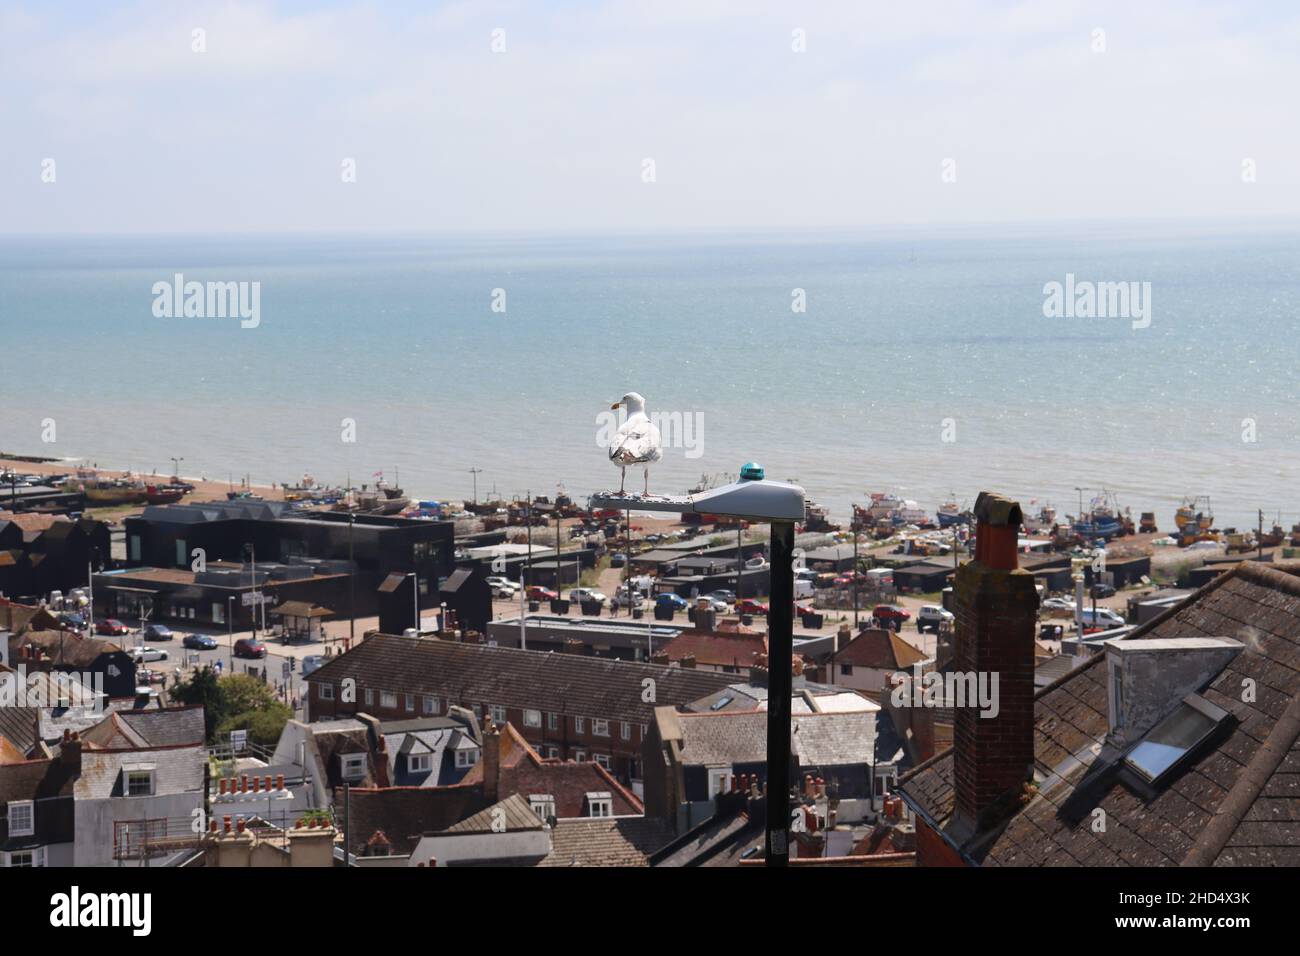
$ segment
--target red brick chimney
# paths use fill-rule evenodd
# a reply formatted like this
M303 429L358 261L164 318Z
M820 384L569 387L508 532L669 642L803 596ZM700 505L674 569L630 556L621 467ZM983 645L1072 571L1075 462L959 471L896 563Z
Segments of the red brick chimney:
M969 834L980 832L1014 810L1031 775L1033 760L1034 644L1038 599L1032 574L1018 569L1017 542L1023 514L1017 502L985 491L979 495L973 512L977 522L975 559L956 570L954 585L956 609L955 654L952 667L960 674L975 674L982 685L992 690L992 677L997 674L996 716L982 716L977 701L955 708L954 730L955 828Z

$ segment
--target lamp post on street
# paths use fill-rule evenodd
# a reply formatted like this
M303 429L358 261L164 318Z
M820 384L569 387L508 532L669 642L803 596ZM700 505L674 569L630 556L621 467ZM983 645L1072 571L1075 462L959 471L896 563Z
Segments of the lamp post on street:
M782 867L789 864L791 769L791 713L794 600L794 555L795 523L805 521L805 490L794 484L766 480L761 466L751 462L741 468L739 482L687 496L658 496L607 492L592 497L592 507L681 513L712 514L771 524L771 575L768 642L767 781L765 860L767 866Z

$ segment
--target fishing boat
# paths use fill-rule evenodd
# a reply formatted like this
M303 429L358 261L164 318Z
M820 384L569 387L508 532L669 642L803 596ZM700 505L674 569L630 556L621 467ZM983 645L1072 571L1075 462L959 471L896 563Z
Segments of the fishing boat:
M840 530L840 526L829 522L827 509L811 500L805 502L805 520L803 526L804 532L831 532Z
M1085 540L1109 539L1123 533L1125 527L1112 494L1104 489L1090 501L1088 512L1075 520L1073 530Z
M105 506L123 505L144 503L148 500L144 483L129 477L123 478L107 478L100 476L98 472L90 469L79 469L74 477L68 479L63 486L64 490L81 493L90 504Z
M1213 515L1210 505L1210 500L1208 496L1187 496L1176 512L1175 523L1180 533L1188 533L1196 530L1207 531L1213 527Z
M167 486L145 485L147 504L154 505L174 503L181 500L186 492L183 488Z
M955 494L950 494L949 499L937 508L936 517L940 528L946 528L954 525L968 523L970 518L969 512L962 509L955 499Z

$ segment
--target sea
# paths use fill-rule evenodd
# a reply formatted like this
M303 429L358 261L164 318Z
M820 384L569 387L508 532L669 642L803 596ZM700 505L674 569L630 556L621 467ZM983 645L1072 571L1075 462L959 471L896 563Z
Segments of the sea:
M857 232L468 236L6 236L0 239L0 451L168 474L176 456L183 475L233 481L369 483L381 475L416 498L446 500L565 492L577 498L619 486L620 475L605 452L611 403L637 391L665 429L664 459L649 474L650 492L681 494L705 476L733 475L752 460L771 478L796 481L841 521L874 490L913 499L931 513L949 497L967 505L983 489L1072 513L1104 489L1135 515L1153 510L1163 530L1185 496L1208 495L1219 526L1300 522L1300 225L1178 222L884 228ZM179 282L257 284L258 321L161 309L159 288ZM1072 309L1068 316L1045 307L1052 284L1123 283L1149 311L1144 319ZM645 481L639 467L628 472L629 489Z

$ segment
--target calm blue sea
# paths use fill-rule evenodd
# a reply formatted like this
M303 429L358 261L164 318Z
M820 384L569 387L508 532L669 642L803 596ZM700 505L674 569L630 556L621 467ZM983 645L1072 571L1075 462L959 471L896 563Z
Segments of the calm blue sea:
M985 487L1075 511L1079 488L1109 488L1135 512L1154 509L1166 528L1182 495L1209 493L1221 524L1254 525L1256 508L1299 521L1300 230L1206 225L888 231L857 235L460 238L0 238L0 449L162 472L180 455L183 474L213 478L250 473L254 482L365 479L381 470L419 497L467 498L476 466L480 491L587 494L619 480L596 441L599 414L629 389L643 393L651 410L699 416L698 451L671 447L651 477L651 491L682 492L704 473L735 472L747 459L763 462L770 477L796 479L841 517L870 490L895 490L932 510L951 492L966 500ZM1045 319L1043 285L1069 273L1081 280L1151 282L1152 325L1135 330L1128 319ZM261 325L243 330L236 319L155 318L151 286L180 272L187 280L261 282ZM42 444L41 421L55 419L57 442ZM343 418L356 420L356 443L341 441ZM492 312L493 289L505 289L506 312ZM806 312L791 311L794 289L806 290ZM1256 442L1242 441L1245 419L1253 419Z

